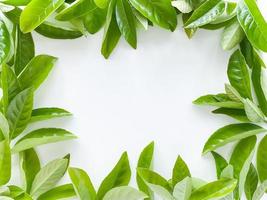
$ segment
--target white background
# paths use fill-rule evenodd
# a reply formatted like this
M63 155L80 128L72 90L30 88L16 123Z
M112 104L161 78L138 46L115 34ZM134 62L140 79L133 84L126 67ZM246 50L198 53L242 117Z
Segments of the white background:
M117 162L122 152L127 150L133 171L132 179L135 179L135 168L140 151L151 141L155 141L154 169L165 177L171 177L172 168L178 155L182 156L190 168L192 175L210 181L215 179L215 170L213 160L210 155L201 157L202 149L206 140L217 129L235 121L227 117L210 114L210 108L193 105L192 101L200 95L223 92L224 85L227 81L226 71L230 52L223 51L220 46L220 31L198 31L194 38L189 40L181 28L172 33L158 28L149 28L148 31L139 30L138 49L134 50L129 47L123 39L107 61L100 54L102 35L103 33L74 40L53 40L34 34L37 54L50 54L60 59L46 81L37 92L35 102L35 107L62 107L73 113L72 117L54 120L38 124L33 127L50 126L62 127L71 131L79 137L77 140L42 146L38 148L43 163L71 152L71 166L82 168L87 171L96 187L98 187L102 180ZM224 155L228 155L232 145L222 150Z

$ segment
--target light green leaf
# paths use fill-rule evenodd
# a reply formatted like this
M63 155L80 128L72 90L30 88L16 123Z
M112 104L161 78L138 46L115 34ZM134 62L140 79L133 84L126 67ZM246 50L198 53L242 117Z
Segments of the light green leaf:
M1 66L4 62L6 62L9 56L11 49L11 40L10 35L6 26L4 22L5 21L0 20L0 44L1 42L0 51L0 62Z
M20 28L24 34L25 33L30 32L37 27L43 22L47 19L48 15L49 16L64 3L64 0L31 0L31 1L25 8L22 12L21 14L20 21Z
M35 150L33 149L29 149L19 153L20 160L21 174L22 174L24 187L27 192L30 192L32 184L33 181L37 173L40 171L41 167L39 159L37 154Z
M12 149L12 153L15 153L28 149L41 145L51 143L73 139L77 138L76 137L76 136L69 132L63 129L53 128L41 128L43 129L38 129L33 131L29 133L25 136L20 139L14 146Z
M198 29L199 28L184 28L184 30L188 38L191 39L195 34ZM187 20L191 17L192 13L185 13L182 15L182 20L184 25L185 24Z
M196 28L210 23L216 20L216 18L217 18L224 13L227 4L220 0L208 0L201 5L194 11L192 15L185 24L185 27L188 28Z
M30 119L33 105L33 93L32 89L26 89L19 93L10 103L7 110L7 119L9 123L10 129L10 137L13 138L17 137L26 127Z
M131 175L131 170L129 164L128 156L126 152L124 152L116 165L113 169L103 181L100 186L98 190L96 199L99 200L100 200L104 197L107 192L113 188L121 186L125 186L129 183Z
M194 192L197 188L198 189L203 186L207 184L207 182L201 179L193 177L191 177L192 185L192 189Z
M94 34L100 30L103 26L105 24L107 12L107 9L95 8L95 9L90 12L91 13L86 14L83 18L83 22L84 26L86 29L90 34Z
M234 21L226 26L222 34L221 43L222 48L225 50L230 50L232 49L240 43L244 37L244 33L242 28L237 20L234 20Z
M131 187L127 186L123 186L119 187L112 189L104 196L103 200L137 200L142 200L146 198L147 198L147 196L146 194L135 189Z
M233 166L234 170L234 176L238 181L238 186L236 190L235 195L236 198L240 198L242 195L244 188L246 179L249 169L253 156L256 143L257 139L256 136L252 136L241 140L240 141L236 146L231 156L230 161L229 163Z
M148 28L148 19L146 18L135 9L133 9L133 12L136 18L137 24L137 28L138 26L138 24L142 26L142 29L143 27L146 31Z
M7 139L6 140L2 140L0 143L0 186L3 185L4 185L9 182L11 175L11 155L9 143Z
M239 93L234 87L229 84L225 84L225 91L227 94L227 95L231 100L239 102L243 102L243 99Z
M73 197L75 196L75 192L73 187L72 184L66 184L64 185L58 186L42 194L38 199L39 200L55 200L64 199L68 198Z
M139 157L137 167L140 168L145 168L150 169L152 164L154 149L154 142L152 142L144 148ZM143 191L144 192L148 195L149 195L149 191L147 186L143 180L139 175L137 171L136 176L136 181L138 185L139 190Z
M136 25L134 15L131 7L128 1L129 0L116 0L116 8L115 6L116 12L116 17L117 23L121 33L124 37L127 42L135 49L136 49L137 43L136 29Z
M159 185L147 183L147 184L149 188L153 193L153 195L154 193L156 197L159 197L159 199L166 200L175 200L175 198L171 195L169 191L163 187Z
M170 0L157 0L153 1L139 0L130 0L131 3L133 7L137 10L144 16L150 20L152 22L157 25L169 30L174 31L177 25L177 18L175 9L172 7L171 2Z
M234 177L234 171L233 166L229 164L229 165L225 167L222 171L220 175L220 179L227 178L229 179L230 177L230 179Z
M97 8L96 4L95 4L94 0L77 0L73 3L68 7L67 7L57 14L56 19L62 21L68 21L74 19L75 19L84 15L85 15L90 12Z
M47 55L38 55L31 60L20 74L19 73L18 79L20 84L23 90L24 89L30 87L34 87L36 90L47 77L54 65L57 60L57 58Z
M253 46L266 52L267 50L267 25L257 5L256 1L252 0L240 0L238 3L237 13L237 17L239 21L240 25L241 25L249 40L253 45Z
M191 175L189 169L187 165L179 155L175 163L172 173L172 185L173 187L178 183L183 180L187 177L191 177Z
M214 150L231 142L239 140L261 133L266 132L266 130L259 126L253 124L247 123L241 123L239 124L231 124L219 129L214 133L210 137L206 143L203 150L203 154Z
M249 120L253 122L258 122L263 121L265 117L261 110L259 109L257 105L253 103L250 99L245 99L244 102L244 106L246 114Z
M258 147L257 154L257 169L260 181L262 182L266 180L267 180L267 136L264 136L260 143Z
M46 165L39 171L35 177L34 181L33 181L31 190L30 194L35 198L46 192L54 187L57 183L63 176L68 166L68 159L57 159L50 162Z
M222 180L215 181L207 184L194 191L190 197L189 200L208 200L216 198L221 198L226 196L232 192L235 188L237 184L237 181L233 179L220 179Z
M54 39L75 39L80 37L84 35L78 30L73 28L68 28L61 26L58 24L50 22L44 22L35 29L36 32L46 37Z
M252 200L252 197L254 193L257 188L258 182L258 175L256 170L253 164L250 164L250 168L246 178L245 186L244 188L247 200Z
M240 50L236 50L231 56L228 64L227 75L228 73L228 78L232 86L239 92L242 97L252 99L251 91L251 87L250 78L248 70L245 59Z
M20 31L18 24L16 27L16 36L15 49L14 64L14 68L16 75L19 75L21 72L34 56L35 54L35 48L33 39L31 33L27 33L25 34Z
M178 200L188 200L191 194L192 190L192 183L191 178L187 177L181 181L174 186L173 193L174 198Z
M86 172L81 169L75 168L69 168L68 171L76 193L80 200L94 200L96 197L96 192L92 183L89 177Z
M219 154L213 151L211 152L215 162L216 168L216 172L218 180L221 176L222 171L228 166L228 164L226 160Z
M3 135L3 138L8 139L9 139L9 125L7 120L4 115L0 112L0 132L2 135L0 137L1 139Z
M109 3L110 3L110 0L94 0L95 4L100 8L103 9L107 8Z
M265 181L261 184L260 185L256 190L253 195L252 200L258 200L262 199L262 197L266 191L267 189L267 181Z
M217 114L222 114L227 115L239 121L244 122L249 122L249 120L246 115L245 111L243 109L239 109L223 108L219 108L217 109L212 111L212 113Z
M173 6L179 10L180 12L185 13L191 13L189 12L193 11L193 6L191 5L191 1L189 0L175 0L170 3L172 3L172 7Z
M233 108L238 109L243 108L243 104L241 102L237 102L232 100L225 94L218 94L216 95L205 95L200 97L193 102L194 104L199 105L207 105L219 107L228 108Z
M32 110L31 118L30 122L34 122L46 120L61 117L69 116L73 115L69 112L61 108L56 108L50 107L52 108L39 108Z

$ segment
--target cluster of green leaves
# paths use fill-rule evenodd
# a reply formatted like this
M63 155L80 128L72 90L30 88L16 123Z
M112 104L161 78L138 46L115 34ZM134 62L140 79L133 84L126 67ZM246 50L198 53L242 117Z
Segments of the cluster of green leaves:
M23 33L28 33L34 30L39 33L47 37L59 39L72 39L80 37L88 33L95 34L104 26L104 33L101 51L104 57L108 58L117 44L122 35L134 50L137 46L137 30L139 26L147 29L149 25L156 25L162 28L174 31L177 26L177 15L182 17L186 34L191 38L199 28L212 30L224 28L222 35L221 43L223 49L228 50L233 48L246 36L255 48L267 51L267 25L255 1L253 0L240 0L238 3L225 0L126 0L72 0L68 1L60 0L23 0L19 1L13 0L2 0L1 2L6 5L11 6L5 16L13 18L20 22L20 28ZM22 11L19 9L23 7Z
M212 112L216 114L223 114L231 117L243 123L230 124L218 130L210 136L203 149L203 154L212 152L216 161L217 166L221 168L218 173L229 164L225 159L213 151L220 147L232 142L238 142L234 149L229 162L234 169L234 177L239 180L238 190L235 193L237 199L242 196L244 187L247 199L260 199L252 196L258 196L257 188L260 181L261 183L260 188L266 188L267 177L266 173L267 165L267 135L263 136L257 148L257 135L261 133L266 133L267 130L255 124L258 122L266 122L267 108L267 99L266 82L264 82L264 71L265 65L263 61L260 57L257 51L246 38L241 41L240 46L230 57L228 65L227 73L230 84L225 84L225 93L213 95L211 94L200 97L193 102L199 105L207 105L219 107ZM253 165L252 160L256 148L256 169Z
M0 199L35 199L47 191L54 187L64 174L68 167L69 159L68 154L65 158L53 160L42 168L37 154L35 148L41 145L77 138L73 134L66 130L59 128L39 128L32 131L28 129L33 123L57 117L70 116L69 112L60 108L33 108L34 97L34 93L47 77L54 65L57 59L48 55L39 55L35 56L34 44L30 33L23 34L15 23L9 30L4 21L0 21L0 37L1 43L0 48L1 82L2 95L0 103L0 184L1 188ZM22 187L8 185L11 178L12 164L12 155L19 154L21 174L23 185Z

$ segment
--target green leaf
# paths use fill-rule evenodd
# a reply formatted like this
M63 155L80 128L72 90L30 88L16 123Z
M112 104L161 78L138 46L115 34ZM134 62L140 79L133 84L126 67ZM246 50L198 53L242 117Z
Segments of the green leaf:
M237 13L237 17L239 21L239 22L247 36L247 37L252 44L257 48L262 50L266 52L267 50L267 25L257 5L256 1L252 0L240 0L238 3Z
M257 188L258 182L258 175L256 170L253 164L250 164L250 168L247 175L244 189L245 191L246 196L247 200L252 200L252 197L254 193Z
M254 153L254 151L257 139L256 136L252 136L241 140L240 141L236 146L231 156L230 161L229 163L233 166L234 170L234 176L238 181L238 186L235 193L235 197L237 198L241 197L244 189L246 179L249 169Z
M136 27L134 15L131 7L128 1L129 0L117 0L115 10L116 8L116 17L117 23L121 33L124 37L127 42L135 49L136 49L137 44Z
M245 59L240 50L236 50L231 56L228 64L227 75L228 73L228 78L232 86L239 92L242 97L252 99L251 91L251 87L250 78L248 70Z
M212 111L212 113L217 114L223 114L231 117L239 121L244 122L249 122L249 120L246 115L245 111L243 109L239 109L223 108L219 108L217 109Z
M16 38L15 51L14 64L14 68L16 75L19 75L21 72L34 56L35 54L35 48L33 39L31 33L27 33L25 34L21 32L18 26L16 28Z
M107 8L110 1L111 0L94 0L94 1L97 6L98 7L102 9L103 9Z
M21 90L16 76L10 67L4 64L3 66L2 64L1 82L1 84L3 92L3 99L2 97L3 104L3 108L4 114L6 114L8 106L10 102Z
M137 171L139 175L147 185L149 184L156 185L160 186L164 188L168 191L171 191L171 187L168 181L160 175L157 173L153 171L146 168L138 168Z
M175 9L172 7L171 2L170 0L148 0L150 1L142 0L130 0L130 2L135 9L139 11L142 15L149 19L150 21L159 26L163 28L168 29L172 31L174 31L177 25L177 18Z
M34 87L36 90L47 77L54 65L57 60L57 58L47 55L39 55L35 57L27 64L27 65L23 71L19 74L18 79L20 84L23 90L24 89L30 87Z
M191 39L195 34L198 28L184 28L184 30L188 38ZM185 24L187 20L191 17L192 13L186 13L182 15L183 24Z
M152 164L154 149L154 142L152 142L144 148L139 157L137 167L140 168L145 168L150 169ZM140 190L144 192L148 195L149 195L149 191L147 186L143 180L139 175L137 171L136 175L136 179L138 186L139 190Z
M225 91L228 97L234 101L241 102L243 102L243 99L239 93L234 87L229 84L225 84Z
M246 114L249 120L253 122L259 122L263 121L265 117L261 110L259 109L257 105L252 102L251 100L247 99L245 99L244 102L244 106Z
M216 172L218 180L221 176L222 171L228 166L228 164L226 160L219 154L213 151L211 152L215 162L216 168Z
M219 107L228 108L233 108L238 109L243 108L243 104L241 102L237 102L232 100L225 94L220 94L214 95L208 94L210 95L205 95L200 97L193 102L194 104L199 105L207 105Z
M7 112L7 119L9 123L10 129L10 137L13 138L17 137L26 127L30 119L33 105L33 93L32 89L26 89L19 93L11 102L8 107Z
M8 5L19 6L24 6L28 4L31 0L0 0L0 2Z
M131 175L131 170L129 164L128 156L126 152L124 152L116 165L108 175L102 182L98 190L96 199L99 200L103 198L107 192L113 188L117 187L122 186L128 185Z
M9 56L11 48L11 40L10 35L6 26L4 22L5 21L0 20L0 44L1 42L0 51L0 62L1 66L4 62L6 62Z
M267 189L267 181L265 181L261 184L260 185L256 190L253 195L252 200L258 200L262 199L262 197L266 191Z
M68 198L73 197L75 196L75 192L73 187L72 184L67 184L59 186L58 186L42 194L38 199L39 200L56 200Z
M234 177L234 171L233 166L229 164L229 165L226 166L222 171L220 175L220 178L219 179L227 178L231 178L230 179Z
M220 0L208 0L197 8L193 13L192 15L185 24L185 27L188 28L196 28L210 23L211 22L215 21L220 15L222 15L226 8L226 6L227 4Z
M131 187L127 186L122 186L120 187L119 187L112 189L104 196L103 200L126 200L124 199L131 200L142 200L146 198L147 198L146 194L135 189Z
M75 168L69 168L68 171L76 193L80 200L94 200L96 197L96 192L92 183L89 177L86 172L81 169Z
M189 200L207 200L215 198L221 198L226 196L232 192L235 188L237 184L237 181L233 179L220 179L222 180L215 181L207 184L194 191L190 197Z
M239 140L261 133L265 132L266 130L259 126L253 124L247 123L241 123L239 124L231 124L219 129L214 133L210 137L206 143L203 150L203 154L214 150L231 142Z
M4 115L0 112L0 136L1 140L0 141L4 139L9 139L9 125L7 120Z
M12 149L12 153L15 153L28 149L41 145L51 143L73 139L77 138L76 137L76 136L69 132L63 129L53 128L41 128L43 129L38 129L33 131L29 133L25 136L20 139L14 146Z
M35 29L36 32L46 37L54 39L75 39L80 37L84 35L78 30L73 29L69 28L61 27L58 24L50 22L45 22L43 23Z
M36 175L40 170L41 168L40 161L36 152L34 149L27 149L27 150L20 152L19 157L20 155L20 163L22 178L23 176L24 187L27 192L30 192L32 184L33 181Z
M242 28L237 20L234 20L234 21L227 25L223 31L221 41L221 45L224 50L230 50L232 49L240 43L244 37L244 33Z
M179 199L180 200L188 200L191 194L192 190L192 183L191 178L187 177L181 181L174 186L173 195L177 200Z
M91 13L86 14L83 18L83 22L84 26L86 29L90 34L94 34L100 30L103 26L106 20L107 9L96 8L95 9L90 12Z
M37 197L53 188L57 183L63 176L68 166L68 159L57 159L50 162L41 169L37 174L33 182L30 194L34 197Z
M40 24L46 20L48 16L49 16L64 3L64 0L31 0L31 1L25 8L22 12L21 14L20 21L20 28L24 34L25 33L30 32L40 25Z
M106 20L104 35L102 44L101 51L102 55L106 58L108 58L117 44L120 38L121 34L119 28L117 24L115 15L114 10L116 2L116 0L111 0L111 2L109 5Z
M6 140L2 140L0 143L0 185L4 185L9 182L11 175L11 155L9 143L7 139Z
M93 0L77 0L68 7L64 9L59 13L57 14L56 19L62 21L68 21L82 16L92 11L97 7Z
M46 120L61 117L69 116L73 115L69 112L61 108L58 108L52 107L50 108L39 108L32 110L31 118L30 122L34 122Z
M185 13L191 13L189 12L193 11L193 7L192 2L191 0L175 0L170 3L172 3L172 7L173 6L179 10L180 12Z
M191 175L189 169L187 165L184 161L179 155L175 163L172 173L172 185L173 187L179 182L183 180L187 177L191 177Z
M258 147L257 154L257 169L260 181L262 182L266 180L267 180L267 136L264 136L260 143Z

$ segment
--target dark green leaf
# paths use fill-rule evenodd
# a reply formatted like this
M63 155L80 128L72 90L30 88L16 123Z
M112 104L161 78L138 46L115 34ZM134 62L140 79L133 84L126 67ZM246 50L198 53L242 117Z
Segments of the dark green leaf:
M250 77L249 74L245 59L240 50L236 50L231 56L228 65L228 71L227 69L228 78L232 86L239 92L242 97L251 99L252 98L251 91Z
M134 8L138 10L141 14L147 18L152 22L162 27L162 28L169 29L172 31L174 31L177 25L177 18L175 10L172 6L170 0L148 0L150 1L144 0L130 0L130 1Z
M213 111L212 112L212 113L217 114L222 114L227 115L242 122L249 122L249 120L246 115L245 111L243 109L239 109L223 108L219 108Z
M23 90L24 89L30 87L34 87L36 90L47 77L49 73L53 67L57 59L57 58L47 55L38 55L32 59L18 77L19 82Z
M250 164L250 168L247 175L246 179L245 186L244 188L247 199L248 200L252 200L253 195L256 189L257 189L258 181L258 175L256 170L253 164Z
M33 181L36 175L40 170L41 167L39 159L37 154L35 150L33 149L28 149L24 151L23 151L19 154L20 158L21 173L23 178L24 185L27 192L30 192L32 184Z
M131 175L131 170L129 164L128 156L126 152L124 152L116 165L113 169L103 181L100 186L98 190L96 199L99 200L101 200L105 195L108 191L115 187L128 185Z
M172 186L174 187L177 183L181 181L187 177L191 177L191 175L189 169L187 165L184 161L179 155L178 157L173 168L172 177Z
M106 18L107 10L105 9L97 8L93 10L90 13L86 14L83 18L83 22L84 26L89 33L92 34L93 34L99 31L103 26L106 20Z
M221 174L223 170L224 169L228 166L228 162L219 154L213 151L211 152L215 162L216 168L217 178L219 179L221 176Z
M265 136L261 141L258 147L257 154L257 169L259 177L259 178L261 181L262 182L266 180L267 180L267 136Z
M29 121L30 121L33 104L33 93L32 89L26 89L19 93L11 102L8 107L7 112L7 116L6 116L9 122L10 128L10 137L13 138L17 137L26 127Z
M219 129L214 133L212 134L206 143L203 150L203 154L214 150L231 142L239 140L261 133L265 132L266 130L259 126L253 124L247 123L242 123L240 124L231 124Z
M116 0L116 17L117 23L121 33L124 37L127 42L134 48L136 48L137 44L136 27L134 15L131 7L128 1L129 0Z

